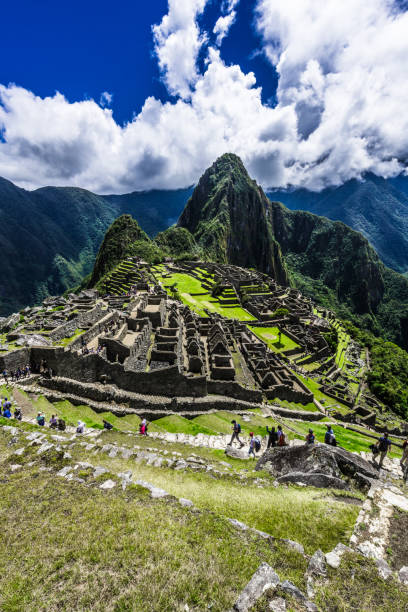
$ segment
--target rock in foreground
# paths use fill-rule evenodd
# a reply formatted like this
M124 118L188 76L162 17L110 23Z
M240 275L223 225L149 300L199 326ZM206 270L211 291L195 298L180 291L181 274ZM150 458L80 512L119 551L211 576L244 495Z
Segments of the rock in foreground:
M342 476L354 478L356 474L363 474L368 478L378 478L378 474L374 467L359 456L337 447L332 447L324 444L306 445L300 446L268 449L259 460L256 466L256 470L265 469L281 482L300 482L304 484L321 487L347 488L347 484L342 480Z

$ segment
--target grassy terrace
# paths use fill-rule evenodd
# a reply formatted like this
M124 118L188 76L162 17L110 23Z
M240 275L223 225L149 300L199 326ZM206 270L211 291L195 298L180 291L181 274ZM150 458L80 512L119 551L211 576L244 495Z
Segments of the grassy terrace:
M369 447L371 444L375 443L375 440L364 435L363 433L359 434L353 431L351 431L341 426L333 426L333 430L335 434L338 445L352 452L359 452L361 451L370 452ZM282 419L282 421L303 435L299 436L300 437L306 436L311 426L319 442L324 442L324 436L326 429L325 424L300 422L298 421L291 421L287 419ZM401 449L391 446L390 457L401 457L402 453ZM378 433L378 439L380 436Z
M203 317L207 316L205 310L216 312L225 317L242 321L252 321L256 319L244 309L238 306L221 306L218 300L214 299L207 289L203 287L200 281L189 274L177 273L172 273L171 275L165 276L161 276L157 273L157 279L161 281L166 290L170 293L169 288L175 284L180 295L181 300L193 310Z
M282 333L279 343L279 327L263 327L265 328L252 327L250 326L251 331L258 337L264 341L272 351L279 352L292 349L300 347L299 345Z

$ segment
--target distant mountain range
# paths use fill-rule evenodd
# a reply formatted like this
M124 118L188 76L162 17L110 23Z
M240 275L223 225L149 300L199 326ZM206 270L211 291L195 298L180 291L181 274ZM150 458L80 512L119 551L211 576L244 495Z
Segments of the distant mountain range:
M121 214L128 213L140 221L143 228L149 235L154 235L176 221L193 189L169 191L136 192L129 194L100 196L79 188L46 187L33 191L27 191L0 177L0 225L1 248L0 283L0 316L8 314L25 306L40 302L48 295L57 295L78 284L92 269L98 249L110 224Z
M385 179L368 173L363 181L351 180L339 187L327 189L320 192L313 192L303 189L270 191L266 193L270 199L281 202L291 210L306 210L315 214L343 222L350 227L362 233L370 242L386 265L399 272L404 273L408 271L408 177L401 176L394 179Z

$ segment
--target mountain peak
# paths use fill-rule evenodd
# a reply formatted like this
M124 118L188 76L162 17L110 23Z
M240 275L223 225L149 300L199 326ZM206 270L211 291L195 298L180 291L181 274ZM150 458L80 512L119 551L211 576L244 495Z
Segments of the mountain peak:
M177 224L191 232L199 245L213 259L221 263L229 263L244 267L253 267L272 276L281 284L287 284L288 280L279 246L274 239L267 217L268 201L261 188L250 178L244 165L238 155L227 153L216 160L212 166L206 170L200 179Z

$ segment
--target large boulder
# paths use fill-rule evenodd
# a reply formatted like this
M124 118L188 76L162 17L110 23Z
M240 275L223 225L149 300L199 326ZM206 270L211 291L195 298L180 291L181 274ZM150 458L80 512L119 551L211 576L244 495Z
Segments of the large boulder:
M288 483L299 483L320 488L326 488L347 489L349 488L346 482L340 478L328 474L320 473L291 472L276 479L279 484Z
M378 478L378 472L363 458L340 448L322 444L309 445L305 444L301 446L269 448L262 456L257 463L255 470L265 469L281 482L298 482L323 487L332 486L338 488L346 488L345 484L341 479L342 475L355 478L358 482L362 475L368 478Z

